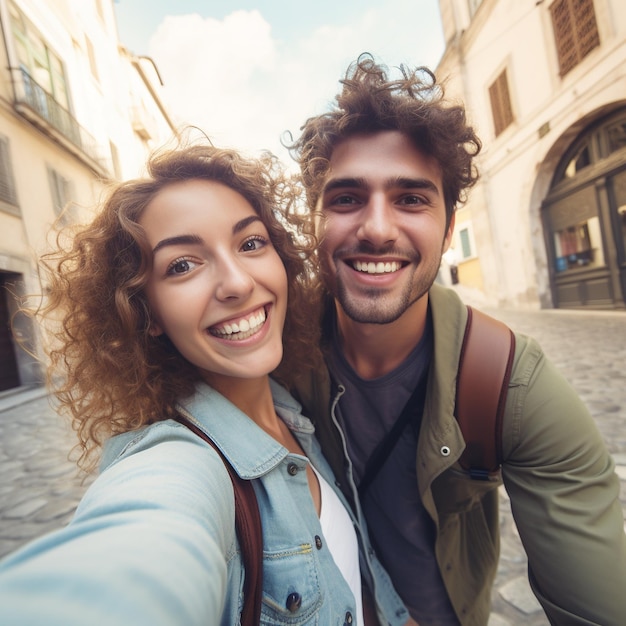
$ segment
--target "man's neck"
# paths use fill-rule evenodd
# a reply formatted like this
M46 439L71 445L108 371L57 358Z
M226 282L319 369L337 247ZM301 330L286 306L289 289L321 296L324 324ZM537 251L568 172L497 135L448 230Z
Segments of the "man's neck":
M341 351L348 362L357 374L364 379L378 378L392 371L400 365L417 345L423 335L427 318L428 304L428 294L425 294L422 298L414 303L399 319L387 324L366 324L355 322L347 316L341 307L337 305L337 326Z

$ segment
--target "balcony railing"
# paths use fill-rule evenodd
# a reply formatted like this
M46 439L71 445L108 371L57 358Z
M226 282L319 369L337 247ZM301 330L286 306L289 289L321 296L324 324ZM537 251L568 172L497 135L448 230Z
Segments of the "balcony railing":
M15 70L19 74L19 78L16 82L16 104L25 105L40 118L59 133L73 145L101 167L106 167L98 153L97 143L94 137L87 132L75 119L70 113L55 100L53 96L37 83L23 67Z

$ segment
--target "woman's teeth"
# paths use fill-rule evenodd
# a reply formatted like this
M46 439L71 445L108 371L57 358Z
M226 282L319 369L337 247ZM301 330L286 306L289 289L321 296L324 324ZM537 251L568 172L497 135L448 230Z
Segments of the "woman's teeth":
M264 308L263 308L249 316L238 321L239 322L227 323L220 327L213 327L208 330L214 336L231 340L242 340L254 334L265 323L266 317L266 313Z

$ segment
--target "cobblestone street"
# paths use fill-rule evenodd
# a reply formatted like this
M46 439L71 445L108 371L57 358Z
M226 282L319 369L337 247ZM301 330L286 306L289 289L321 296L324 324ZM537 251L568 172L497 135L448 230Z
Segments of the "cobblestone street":
M31 539L67 523L91 477L84 479L78 475L75 464L66 458L75 438L69 428L55 413L41 389L0 394L0 555L4 555ZM621 502L626 514L626 377L624 371L626 360L626 313L552 310L527 312L498 310L479 307L510 325L514 330L534 336L584 400L596 421L617 464L617 471L622 481ZM547 626L548 622L530 590L526 575L526 559L512 519L506 492L501 488L502 545L500 565L493 593L493 610L489 626L505 626L523 624L529 626Z

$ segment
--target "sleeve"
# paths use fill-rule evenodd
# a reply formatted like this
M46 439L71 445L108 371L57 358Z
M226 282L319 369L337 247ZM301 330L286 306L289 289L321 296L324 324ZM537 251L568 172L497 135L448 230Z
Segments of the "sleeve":
M115 463L104 471L89 488L69 525L26 546L0 563L0 624L67 626L88 624L127 625L194 625L219 624L224 607L227 583L227 562L235 548L233 485L222 462L214 451L182 427L172 427L162 423L149 428L149 433L133 443Z
M624 531L624 518L619 498L620 485L613 460L591 415L570 385L548 360L534 341L529 341L519 358L509 392L508 409L509 423L505 422L503 480L510 497L513 516L528 558L529 580L551 623L572 626L581 624L622 625L626 616L626 537Z

